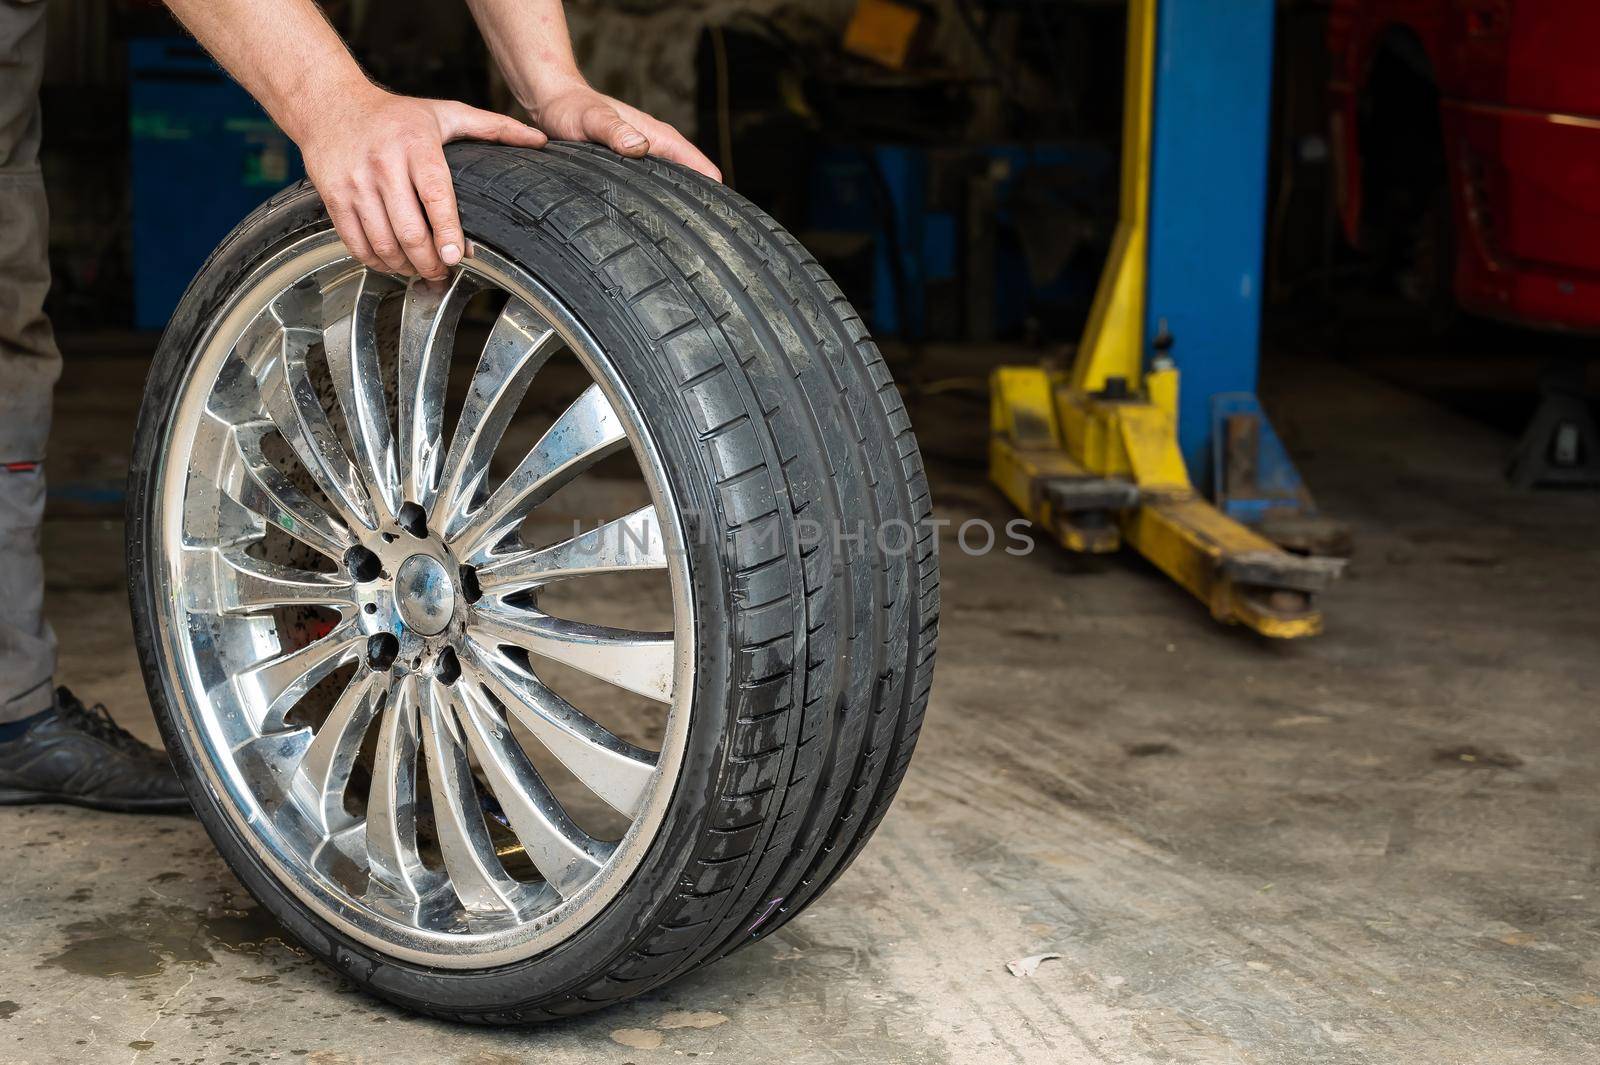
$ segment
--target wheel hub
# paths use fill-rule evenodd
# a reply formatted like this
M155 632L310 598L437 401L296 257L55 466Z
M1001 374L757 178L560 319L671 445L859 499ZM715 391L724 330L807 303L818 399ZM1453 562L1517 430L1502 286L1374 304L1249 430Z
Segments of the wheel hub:
M419 553L409 556L399 567L395 580L395 596L401 618L407 626L424 636L435 636L446 628L455 611L457 596L455 586L447 570L439 560L428 554Z

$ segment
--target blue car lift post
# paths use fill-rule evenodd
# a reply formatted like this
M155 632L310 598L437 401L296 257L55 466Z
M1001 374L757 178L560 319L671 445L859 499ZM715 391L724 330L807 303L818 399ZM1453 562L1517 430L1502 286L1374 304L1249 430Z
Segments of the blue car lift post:
M1070 550L1103 552L1127 543L1207 604L1215 617L1280 639L1314 635L1323 625L1314 597L1338 575L1343 561L1291 553L1248 524L1289 526L1315 516L1309 495L1256 399L1274 0L1129 0L1120 221L1091 315L1070 371L1002 366L991 379L990 477L1013 502Z

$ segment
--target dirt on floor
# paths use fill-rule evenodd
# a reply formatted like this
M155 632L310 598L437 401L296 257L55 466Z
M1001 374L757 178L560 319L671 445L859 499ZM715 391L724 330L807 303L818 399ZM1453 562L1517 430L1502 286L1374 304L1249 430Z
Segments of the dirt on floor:
M1273 380L1269 405L1324 508L1352 524L1358 549L1345 581L1326 597L1327 634L1286 645L1215 625L1202 608L1136 557L1072 558L1044 543L1027 555L964 553L951 530L944 543L944 612L936 686L920 748L898 802L869 848L823 900L772 938L667 988L608 1012L533 1030L464 1029L414 1018L363 996L297 949L244 893L191 819L114 816L60 808L1 809L0 1062L260 1063L681 1061L820 1062L1585 1063L1600 1042L1600 500L1591 494L1515 494L1499 478L1510 438L1352 370L1308 360ZM116 509L142 364L136 359L69 359L50 462L57 489L46 533L50 607L62 644L61 677L147 738L155 738L129 636ZM941 515L955 522L1012 517L981 475L982 403L951 391L914 412L932 463Z

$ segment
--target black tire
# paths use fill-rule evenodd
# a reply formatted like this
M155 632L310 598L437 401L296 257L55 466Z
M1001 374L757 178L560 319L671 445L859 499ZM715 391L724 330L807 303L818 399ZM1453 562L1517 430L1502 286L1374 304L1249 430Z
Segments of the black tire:
M698 654L687 752L668 816L644 862L609 906L571 938L525 961L489 970L431 969L379 953L339 931L283 888L245 842L196 767L197 748L173 709L177 696L157 642L152 528L154 463L202 332L249 270L294 240L331 226L310 186L291 188L256 211L217 250L191 285L161 342L144 397L130 480L126 554L135 630L151 703L201 821L242 883L303 945L352 981L406 1009L479 1024L530 1022L592 1010L649 990L774 931L817 898L847 867L883 817L907 768L929 695L938 611L936 540L927 481L905 411L880 354L847 300L794 238L738 194L669 163L626 160L593 147L558 143L538 152L465 142L447 149L468 236L529 267L612 352L667 461L674 494L700 523L689 544ZM806 536L801 521L845 536Z

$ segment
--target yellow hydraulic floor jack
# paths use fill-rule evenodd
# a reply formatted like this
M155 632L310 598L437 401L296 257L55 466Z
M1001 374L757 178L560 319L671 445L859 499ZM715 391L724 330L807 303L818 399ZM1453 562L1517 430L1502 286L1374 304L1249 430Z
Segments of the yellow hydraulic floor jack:
M1132 0L1130 5L1120 221L1085 333L1070 372L1036 366L998 368L991 378L990 478L1024 514L1049 531L1069 551L1112 552L1126 542L1209 606L1214 617L1279 639L1320 633L1323 620L1314 597L1339 575L1343 560L1295 555L1212 506L1194 490L1179 443L1179 375L1163 336L1154 337L1147 367L1144 343L1154 65L1158 0Z

